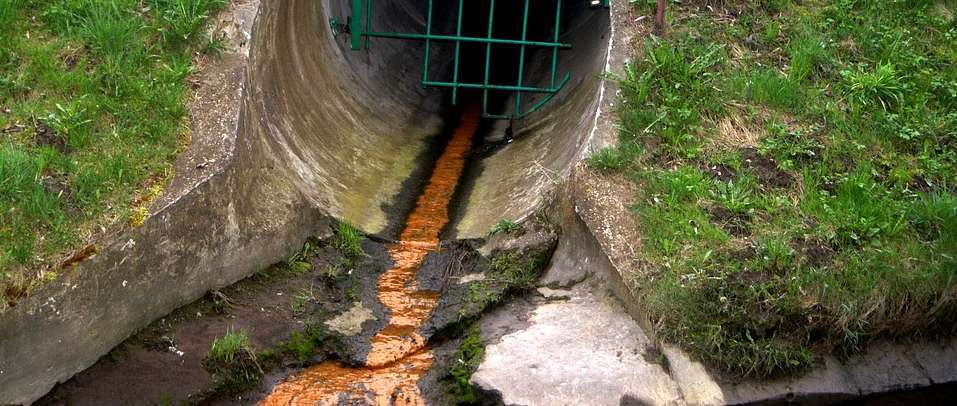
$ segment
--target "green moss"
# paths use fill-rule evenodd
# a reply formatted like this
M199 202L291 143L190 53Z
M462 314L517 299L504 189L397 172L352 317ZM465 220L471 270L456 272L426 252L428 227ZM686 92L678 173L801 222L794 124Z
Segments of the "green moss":
M550 248L539 248L523 252L505 251L494 255L490 264L491 277L505 284L509 291L517 290L519 291L532 289L536 287L537 281L550 256Z
M293 332L287 340L276 346L275 353L284 358L293 360L300 364L304 364L312 358L321 355L327 351L334 350L336 346L334 338L322 324L316 321L309 320L302 331Z
M459 347L451 358L450 364L447 369L446 373L441 379L445 386L447 395L452 403L459 405L481 404L484 398L480 392L468 381L481 362L484 356L485 346L481 339L481 329L477 323L468 329Z

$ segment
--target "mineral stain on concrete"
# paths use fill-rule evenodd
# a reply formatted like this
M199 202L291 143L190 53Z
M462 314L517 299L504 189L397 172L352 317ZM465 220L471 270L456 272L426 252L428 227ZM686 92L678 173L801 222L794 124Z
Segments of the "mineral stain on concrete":
M416 285L416 273L428 253L436 250L439 245L439 233L449 220L449 206L472 146L472 139L478 127L479 111L477 105L470 105L466 110L447 147L439 159L428 183L407 220L399 241L388 249L395 266L380 277L378 299L389 309L390 322L371 339L371 348L362 367L353 368L336 361L328 361L296 374L277 386L261 404L268 405L349 403L359 401L382 405L422 405L426 403L417 384L420 379L434 363L434 357L419 329L429 316L439 299L438 292L419 290Z

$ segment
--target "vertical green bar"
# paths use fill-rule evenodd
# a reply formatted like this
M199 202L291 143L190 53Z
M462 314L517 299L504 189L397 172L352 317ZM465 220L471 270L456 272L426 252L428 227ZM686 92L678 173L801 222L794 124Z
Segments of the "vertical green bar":
M556 3L555 25L553 42L558 42L560 35L561 12L562 4L562 0L557 0ZM554 89L556 80L557 68L558 48L556 47L552 49L552 59L551 72L550 89Z
M366 18L365 29L372 31L373 0L367 0L365 14ZM364 36L365 42L364 40L364 45L365 49L368 49L370 40L369 36Z
M490 63L491 51L491 42L486 43L486 52L484 76L483 103L483 114L488 115L488 95L489 91L488 87L489 83ZM493 33L493 27L495 8L495 0L491 0L488 24L487 38L491 40Z
M352 0L352 14L350 20L350 41L352 50L360 50L363 34L363 29L362 25L363 19L363 0Z
M517 86L521 87L523 84L523 77L526 45L522 44L520 48L519 68ZM524 10L522 24L522 41L525 42L527 39L527 24L530 2L530 0L525 0ZM516 91L515 108L515 116L519 116L521 113L521 105L522 91Z
M424 87L424 82L428 82L428 78L430 63L430 59L431 43L430 39L426 38L425 45L424 64L423 68L422 81ZM431 35L432 24L433 6L433 0L429 0L428 6L427 27L426 35L429 36Z
M455 49L454 62L453 83L454 85L452 91L452 104L456 106L457 101L459 70L459 60L461 44L461 41L457 40ZM464 0L459 0L459 4L456 36L461 38L462 24L462 19Z

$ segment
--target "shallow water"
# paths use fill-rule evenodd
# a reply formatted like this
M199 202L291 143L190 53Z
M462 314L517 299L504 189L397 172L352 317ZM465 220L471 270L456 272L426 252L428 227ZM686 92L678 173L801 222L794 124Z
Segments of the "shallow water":
M349 367L334 361L325 362L295 374L275 387L261 405L333 405L342 402L355 402L382 405L425 405L417 383L433 364L434 357L424 338L418 332L439 299L438 292L418 290L415 284L415 275L426 255L438 247L440 230L449 222L448 208L472 147L472 139L477 129L480 113L477 105L470 105L464 113L445 150L438 160L428 183L406 221L398 243L389 247L389 253L395 265L378 279L378 298L389 311L390 323L372 338L370 351L363 367Z

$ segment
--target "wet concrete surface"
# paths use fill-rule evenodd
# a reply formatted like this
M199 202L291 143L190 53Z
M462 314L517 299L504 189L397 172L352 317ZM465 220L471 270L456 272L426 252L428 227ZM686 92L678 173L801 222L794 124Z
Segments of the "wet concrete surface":
M93 366L56 387L36 404L43 405L159 404L167 401L174 404L190 401L245 403L251 398L207 396L213 380L202 364L213 340L231 331L242 331L247 333L254 348L258 350L270 349L289 338L292 333L302 331L306 322L328 319L347 310L357 299L373 310L373 319L363 324L360 334L366 338L346 336L341 339L347 354L368 352L368 338L385 324L385 309L376 300L375 279L391 265L383 244L365 239L363 246L366 256L351 269L331 279L327 273L329 267L338 266L344 256L327 242L313 242L315 251L310 256L312 270L302 273L291 272L280 266L270 268L224 290L208 294L206 298L179 309L145 328L103 357ZM296 296L307 293L313 298L302 303L301 309L295 306ZM330 355L317 352L318 360Z
M424 289L416 283L418 273L427 255L439 249L439 234L449 219L449 206L471 151L481 112L474 102L465 110L444 151L438 160L430 178L407 220L398 242L389 246L389 256L396 265L379 277L377 297L388 310L389 323L378 331L369 341L370 349L359 364L351 367L335 361L327 361L297 373L275 387L270 395L263 400L262 405L282 405L300 403L326 404L345 403L424 405L425 400L418 387L418 381L434 365L434 356L427 346L427 338L420 333L420 327L429 317L438 301L441 289Z

